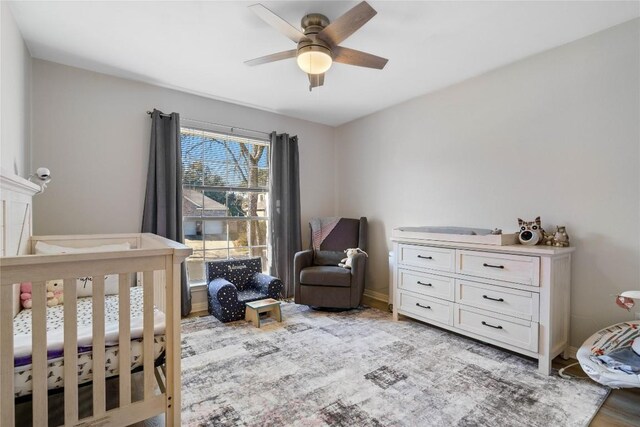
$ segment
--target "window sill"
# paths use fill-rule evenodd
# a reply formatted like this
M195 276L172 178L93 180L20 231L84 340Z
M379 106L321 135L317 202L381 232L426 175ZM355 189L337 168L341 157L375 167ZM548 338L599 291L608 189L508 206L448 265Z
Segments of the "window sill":
M207 283L204 281L199 281L197 282L193 282L189 284L191 290L197 290L206 289L207 287Z

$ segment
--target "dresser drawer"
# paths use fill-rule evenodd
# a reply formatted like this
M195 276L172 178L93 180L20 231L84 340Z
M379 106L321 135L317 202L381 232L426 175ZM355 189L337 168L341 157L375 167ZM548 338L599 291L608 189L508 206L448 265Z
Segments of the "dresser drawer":
M533 256L527 256L503 254L496 254L476 251L462 250L457 250L456 263L456 272L461 274L479 277L511 282L533 286L539 286L540 264L540 258Z
M520 319L532 321L538 321L539 301L539 294L537 293L506 288L498 286L470 281L457 279L455 282L455 302L465 305L483 309L497 313L520 318Z
M452 301L454 298L454 279L452 278L402 269L399 269L399 288L405 290Z
M401 292L399 294L399 309L417 318L422 318L428 321L434 321L453 326L453 302L449 302L433 298L422 296L420 297Z
M454 325L455 327L468 332L503 343L534 352L538 352L538 323L512 318L483 310L465 306L455 303Z
M451 249L431 247L411 245L400 245L400 253L398 259L400 265L412 266L451 272L455 272L455 250Z

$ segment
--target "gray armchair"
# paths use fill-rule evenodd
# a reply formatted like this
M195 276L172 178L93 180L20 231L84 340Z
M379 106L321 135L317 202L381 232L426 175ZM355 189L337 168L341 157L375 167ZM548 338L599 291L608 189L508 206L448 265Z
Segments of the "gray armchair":
M313 218L310 223L312 242L312 249L307 250L296 253L294 259L294 267L295 303L324 308L357 308L360 304L364 290L367 256L361 253L354 255L351 269L343 268L338 266L341 260L346 257L345 250L349 248L358 248L367 251L367 217L361 217L360 219L340 218Z

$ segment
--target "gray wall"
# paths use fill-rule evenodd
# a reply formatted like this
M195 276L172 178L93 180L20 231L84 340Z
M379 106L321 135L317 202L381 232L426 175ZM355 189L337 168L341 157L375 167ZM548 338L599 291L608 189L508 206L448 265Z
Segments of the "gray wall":
M3 169L24 177L29 175L31 166L29 160L30 136L30 107L31 85L31 57L12 15L7 2L1 1L0 6L1 33L0 38L0 90L1 94L0 109L0 164Z
M183 118L220 123L257 130L285 132L299 136L300 143L302 220L305 225L313 215L334 215L334 128L146 84L79 69L41 60L33 59L32 138L34 164L51 168L53 180L46 192L34 200L34 233L41 234L136 232L140 229L147 169L150 132L150 119L145 111L156 108L166 112L179 112ZM308 240L306 225L304 236Z
M340 215L357 217L364 214L370 218L370 269L366 288L386 294L388 283L387 255L391 228L406 225L453 225L501 228L506 231L517 231L517 217L531 220L541 214L544 226L565 225L577 250L574 255L571 319L572 345L577 346L593 332L614 322L631 319L632 315L614 305L614 295L623 290L640 288L640 243L639 60L640 20L636 20L537 55L432 94L426 95L339 127L336 132L337 206Z

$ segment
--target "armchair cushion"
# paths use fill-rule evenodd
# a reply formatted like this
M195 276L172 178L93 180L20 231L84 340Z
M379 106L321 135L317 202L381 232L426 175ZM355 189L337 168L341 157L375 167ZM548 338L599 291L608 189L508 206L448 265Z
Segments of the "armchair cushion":
M305 285L325 286L344 287L351 287L351 273L349 269L335 266L313 266L302 270L300 276L300 282Z

